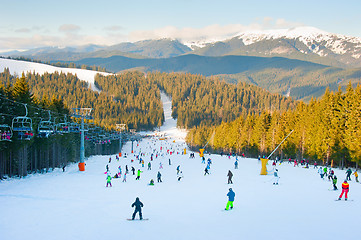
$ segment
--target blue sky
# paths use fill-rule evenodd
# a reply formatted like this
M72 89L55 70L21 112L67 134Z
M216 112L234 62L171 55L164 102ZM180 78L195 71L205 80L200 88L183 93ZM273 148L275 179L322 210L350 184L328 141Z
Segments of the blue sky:
M0 0L1 5L0 24L0 50L23 49L46 46L65 46L91 44L110 45L126 41L136 41L152 38L171 37L186 40L196 40L204 38L219 38L227 36L232 36L238 32L249 30L261 30L296 27L301 26L312 26L328 32L342 34L350 36L361 37L361 0L342 1L307 0L303 1L277 0L269 1L216 0L199 1L183 0L169 0L165 1L157 0L104 0L100 1L70 0L53 1L47 0Z

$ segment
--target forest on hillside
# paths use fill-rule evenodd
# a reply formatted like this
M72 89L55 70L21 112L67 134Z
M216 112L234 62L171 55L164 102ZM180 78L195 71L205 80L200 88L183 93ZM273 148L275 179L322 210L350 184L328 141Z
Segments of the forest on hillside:
M319 99L312 99L308 105L302 102L297 102L297 106L284 112L264 110L261 114L249 114L245 117L242 116L234 121L228 123L224 122L217 126L207 127L196 127L190 130L187 136L187 142L191 147L200 148L204 146L209 141L207 147L209 151L243 153L251 157L256 157L259 155L267 157L286 136L293 130L294 131L281 147L278 149L272 157L286 158L315 160L327 164L334 164L342 167L361 163L361 100L359 96L361 95L361 84L353 88L350 82L345 93L343 93L340 87L335 93L327 89L323 97Z

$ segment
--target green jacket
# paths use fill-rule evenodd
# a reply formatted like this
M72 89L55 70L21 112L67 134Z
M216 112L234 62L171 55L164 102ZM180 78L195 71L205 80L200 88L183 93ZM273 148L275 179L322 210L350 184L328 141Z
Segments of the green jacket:
M111 178L112 178L109 174L107 177L107 182L111 182Z
M337 178L333 178L333 183L335 186L337 182Z
M142 172L143 171L139 170L138 169L137 176L141 176L140 175Z

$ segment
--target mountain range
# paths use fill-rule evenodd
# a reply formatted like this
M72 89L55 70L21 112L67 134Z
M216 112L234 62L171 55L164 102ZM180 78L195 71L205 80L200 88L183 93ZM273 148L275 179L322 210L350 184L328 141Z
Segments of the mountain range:
M78 64L95 65L104 67L108 70L115 72L131 69L136 69L144 71L187 72L201 74L206 76L217 75L230 82L245 81L278 93L288 94L294 98L307 100L311 97L321 96L327 86L334 90L340 85L344 86L349 81L356 83L360 82L361 62L361 38L329 33L312 27L297 27L299 28L242 32L230 38L219 41L206 40L202 41L184 41L176 39L160 39L121 43L111 46L88 45L84 46L59 48L53 47L38 48L22 52L16 52L0 53L0 55L16 57L21 56L48 62L74 62Z

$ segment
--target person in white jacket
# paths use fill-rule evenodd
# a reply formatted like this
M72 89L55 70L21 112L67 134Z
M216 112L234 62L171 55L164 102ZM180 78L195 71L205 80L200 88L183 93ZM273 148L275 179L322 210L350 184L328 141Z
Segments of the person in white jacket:
M274 180L273 184L276 185L278 185L279 178L278 173L278 169L275 169L274 172Z

